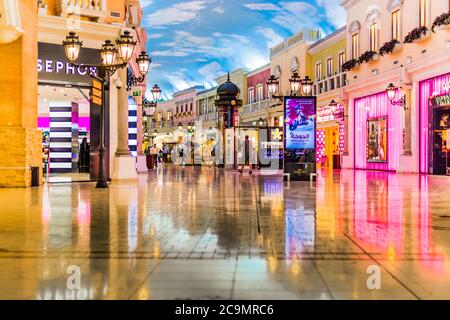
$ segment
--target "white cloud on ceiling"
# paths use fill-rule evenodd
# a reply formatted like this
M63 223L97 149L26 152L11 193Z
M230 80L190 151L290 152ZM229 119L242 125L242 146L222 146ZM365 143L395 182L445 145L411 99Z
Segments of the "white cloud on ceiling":
M198 13L202 10L206 8L206 1L201 1L198 0L194 1L189 1L181 3L178 3L166 8L158 10L146 16L146 20L148 24L152 27L156 27L160 26L171 25L187 22L193 20L198 17Z

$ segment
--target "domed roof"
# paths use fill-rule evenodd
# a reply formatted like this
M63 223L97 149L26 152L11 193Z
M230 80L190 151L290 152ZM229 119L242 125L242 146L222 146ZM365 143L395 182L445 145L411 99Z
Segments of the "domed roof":
M230 75L228 72L228 77L226 82L219 86L217 90L217 95L221 98L225 98L236 99L239 94L240 94L240 90L239 87L230 81Z

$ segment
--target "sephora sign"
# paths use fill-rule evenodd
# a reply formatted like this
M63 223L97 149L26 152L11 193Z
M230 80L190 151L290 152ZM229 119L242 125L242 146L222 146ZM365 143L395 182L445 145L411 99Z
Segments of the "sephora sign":
M90 76L91 72L97 74L97 68L86 68L86 69L73 66L67 61L63 46L59 45L40 42L38 46L38 57L37 66L39 82L41 84L57 84L87 86L91 86L92 80ZM98 50L86 48L82 48L77 63L82 64L99 64L100 56Z

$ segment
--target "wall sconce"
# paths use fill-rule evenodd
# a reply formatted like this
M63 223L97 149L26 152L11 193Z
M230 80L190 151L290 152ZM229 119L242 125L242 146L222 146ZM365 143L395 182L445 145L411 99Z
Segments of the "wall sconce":
M392 105L402 107L405 111L407 110L406 95L402 91L401 96L399 99L396 99L397 92L398 88L391 83L390 83L388 87L386 88L386 92L389 100Z

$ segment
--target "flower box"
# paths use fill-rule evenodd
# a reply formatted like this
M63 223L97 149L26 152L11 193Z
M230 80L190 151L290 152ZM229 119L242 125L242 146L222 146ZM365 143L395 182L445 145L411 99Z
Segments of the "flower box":
M380 49L378 54L382 56L387 55L397 52L401 50L401 43L397 40L392 40L388 42L386 42Z
M359 59L352 59L346 62L342 65L342 71L345 72L351 71L355 71L359 68L360 64L358 60Z
M450 30L450 12L446 12L436 18L433 23L432 27L432 31L435 32L435 30Z
M431 36L431 31L429 30L427 30L425 34L426 35L424 35L420 38L414 41L414 42L419 43L424 41L430 38Z
M427 39L431 36L431 33L429 29L425 27L419 27L410 31L410 33L405 37L404 42L405 43L410 43L419 42L423 41Z
M359 59L359 64L368 63L370 63L378 60L379 58L379 56L377 52L373 51L367 51L361 55Z

